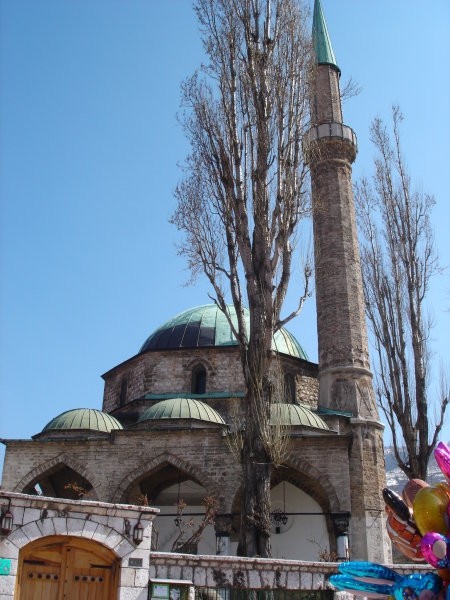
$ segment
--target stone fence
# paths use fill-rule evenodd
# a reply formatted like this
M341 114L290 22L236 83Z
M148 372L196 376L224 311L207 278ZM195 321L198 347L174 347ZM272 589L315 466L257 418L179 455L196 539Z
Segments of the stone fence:
M156 552L152 552L150 562L150 580L180 580L191 582L194 587L223 588L298 590L320 590L327 589L329 576L338 572L339 563L323 562L311 562L292 560L234 557L230 556L198 556ZM389 565L399 573L406 574L413 572L430 571L430 565Z

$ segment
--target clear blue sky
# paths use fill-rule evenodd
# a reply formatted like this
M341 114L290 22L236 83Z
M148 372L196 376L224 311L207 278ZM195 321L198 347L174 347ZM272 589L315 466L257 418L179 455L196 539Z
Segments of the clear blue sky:
M187 277L184 263L176 254L177 231L167 222L174 207L173 190L181 175L178 166L188 149L176 119L180 82L200 64L202 57L196 22L189 0L0 0L1 35L0 82L1 127L0 132L1 256L0 437L27 438L41 430L50 419L65 410L78 407L102 408L102 373L136 353L147 336L162 322L186 308L208 302L206 282L188 288L181 286ZM442 265L450 265L449 225L450 53L450 1L444 0L322 0L342 79L354 78L362 87L362 93L344 105L345 121L355 129L360 140L354 175L370 174L373 151L368 141L369 124L375 115L388 116L392 103L399 103L404 112L403 142L409 168L416 182L437 196L433 219ZM429 306L436 324L433 332L434 364L449 368L450 284L448 272L434 284ZM313 300L301 316L289 326L314 361L317 355ZM431 389L438 389L435 372ZM450 439L448 424L443 439Z

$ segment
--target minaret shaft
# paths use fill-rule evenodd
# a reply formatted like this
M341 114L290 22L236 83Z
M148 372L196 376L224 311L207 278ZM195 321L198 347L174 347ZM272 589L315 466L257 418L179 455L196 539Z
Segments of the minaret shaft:
M323 123L328 123L335 122L342 123L342 114L338 73L334 67L330 65L320 65L320 68L317 68L315 84L316 87L312 109L312 122L317 125ZM320 94L316 93L320 89Z
M319 345L319 363L321 371L340 366L354 366L369 369L361 274L351 182L351 169L347 161L343 159L331 158L327 160L321 160L312 167L313 194L314 200L314 226L317 310ZM335 142L333 155L338 154L340 142Z
M349 411L356 416L378 420L378 415L371 383L361 270L352 184L352 163L356 156L356 138L351 129L342 123L342 112L339 91L339 70L330 64L318 64L317 68L316 87L312 105L312 127L310 132L315 139L311 142L310 157L312 188L318 334L319 360L319 404L327 408Z

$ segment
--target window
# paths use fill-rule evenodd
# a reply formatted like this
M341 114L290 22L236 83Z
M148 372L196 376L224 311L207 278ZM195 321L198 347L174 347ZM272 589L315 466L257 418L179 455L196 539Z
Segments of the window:
M295 379L292 373L285 373L284 379L285 389L285 399L286 403L296 403L297 400L296 395L296 386Z
M206 391L206 380L207 376L205 367L202 365L198 365L192 370L191 392L195 394L204 394Z
M127 396L128 381L127 378L123 378L121 382L119 400L119 406L123 406L126 404Z

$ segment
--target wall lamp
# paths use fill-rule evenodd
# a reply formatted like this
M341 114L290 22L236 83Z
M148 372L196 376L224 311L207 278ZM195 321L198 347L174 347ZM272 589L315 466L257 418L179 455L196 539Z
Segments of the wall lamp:
M11 506L11 499L9 499L8 507L2 505L1 513L0 517L1 521L0 529L3 536L8 536L12 532L13 528L13 516L10 510Z
M136 524L133 529L133 541L135 545L139 545L143 540L144 534L144 528L141 522L142 512L139 516L138 522Z

